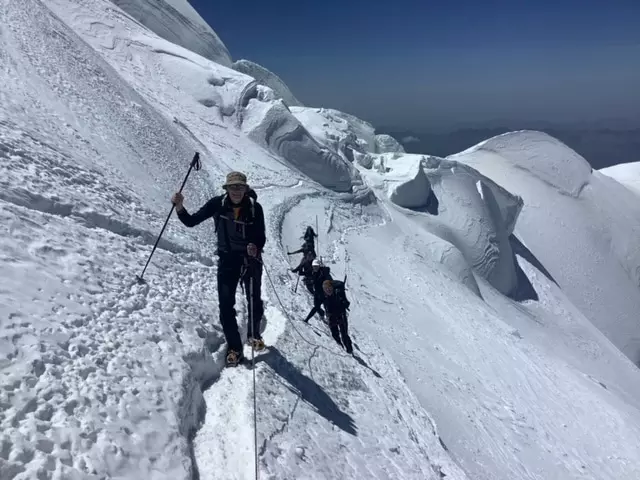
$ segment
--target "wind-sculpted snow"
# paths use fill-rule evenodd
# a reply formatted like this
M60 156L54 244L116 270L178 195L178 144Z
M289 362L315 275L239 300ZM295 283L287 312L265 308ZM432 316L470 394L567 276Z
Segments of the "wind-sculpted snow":
M544 134L535 132L518 132L497 137L449 158L468 164L524 200L524 206L516 230L527 246L547 268L551 275L588 318L619 348L636 363L640 362L640 324L637 319L640 308L640 245L637 240L640 236L640 202L632 191L597 171L592 173L584 159L558 141Z
M612 178L638 194L640 194L640 162L621 164L605 168L599 170L599 172Z
M290 112L286 105L279 101L262 101L256 91L257 98L250 98L241 117L241 127L248 137L279 155L289 162L292 166L323 186L337 192L353 194L354 201L371 201L371 192L363 183L359 173L352 165L330 149L321 145Z
M376 145L375 152L380 154L387 153L405 153L404 147L395 139L391 136L387 134L379 134L375 136L375 143Z
M116 5L157 35L166 40L186 48L208 59L223 65L230 67L232 63L230 54L223 42L214 31L200 16L186 0L110 0Z
M301 102L295 97L284 82L275 74L264 67L248 60L242 59L233 63L232 68L235 70L254 78L260 84L271 88L275 93L277 97L282 99L287 106L302 106Z
M457 155L474 154L484 154L488 156L494 155L509 163L512 168L520 169L528 172L537 178L553 187L558 191L576 198L589 181L592 169L585 159L558 140L545 133L534 131L508 132L491 138Z
M330 149L339 153L346 159L354 161L347 156L352 155L351 151L365 153L376 153L376 138L373 126L366 122L354 116L336 110L324 108L292 107L291 111L300 122L313 136L316 140Z
M392 202L401 207L418 211L412 217L430 231L458 248L476 272L483 276L497 289L508 296L514 294L518 288L515 261L509 238L515 226L522 204L522 199L511 194L487 178L467 166L435 157L397 153L378 156L378 171L367 172L366 177L378 183Z
M144 38L139 41L148 45L151 51L159 55L158 61L163 68L166 79L173 85L179 86L183 93L191 96L193 100L205 107L217 111L214 118L223 124L225 117L235 117L245 100L244 96L248 90L254 87L255 82L251 77L238 73L230 68L214 64L191 52L178 46L159 40Z

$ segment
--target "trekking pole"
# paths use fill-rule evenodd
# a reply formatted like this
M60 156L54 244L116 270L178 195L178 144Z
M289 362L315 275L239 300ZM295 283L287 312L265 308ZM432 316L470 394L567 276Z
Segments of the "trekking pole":
M295 294L297 291L297 287L299 283L300 277L300 276L299 274L295 285L294 292Z
M156 249L162 235L167 225L175 207L175 203L172 203L172 207L159 234L151 252L141 274L136 276L138 283L145 283L143 277L145 272ZM192 160L188 171L180 188L179 192L181 193L185 185L190 174L192 169L195 169L196 171L200 170L201 166L199 158L199 154L200 153L196 152Z

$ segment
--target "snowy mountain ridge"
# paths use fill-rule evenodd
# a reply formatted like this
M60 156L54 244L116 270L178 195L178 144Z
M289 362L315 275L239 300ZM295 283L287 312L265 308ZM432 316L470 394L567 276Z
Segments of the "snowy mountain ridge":
M639 478L640 399L638 326L632 320L640 302L637 194L605 175L591 170L585 160L556 140L537 132L511 132L448 158L408 154L361 119L330 109L289 105L281 92L235 69L225 45L186 1L28 0L2 3L0 119L0 266L0 479L186 478L255 478L253 459L257 452L259 478L572 479ZM218 317L214 232L211 221L189 230L172 217L141 285L134 281L150 252L195 150L200 153L204 168L192 173L185 188L186 206L193 211L219 191L227 171L246 171L264 209L268 224L263 289L267 351L256 358L258 451L254 451L252 372L222 368L223 339ZM313 303L290 272L288 251L298 247L304 228L318 220L319 251L337 278L347 277L355 358L340 350L321 321L301 322ZM246 305L239 290L236 303L239 319L246 318Z

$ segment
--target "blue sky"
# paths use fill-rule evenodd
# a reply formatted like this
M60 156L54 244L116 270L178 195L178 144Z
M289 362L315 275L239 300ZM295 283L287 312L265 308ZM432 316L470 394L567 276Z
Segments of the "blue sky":
M640 117L640 0L562 0L537 2L490 0L452 0L445 2L410 0L362 2L327 0L320 2L276 0L257 2L190 0L192 5L217 33L229 49L234 60L244 58L257 62L280 76L302 102L308 105L332 107L352 113L379 125L390 125L412 128L499 119L565 121L595 120L610 117Z

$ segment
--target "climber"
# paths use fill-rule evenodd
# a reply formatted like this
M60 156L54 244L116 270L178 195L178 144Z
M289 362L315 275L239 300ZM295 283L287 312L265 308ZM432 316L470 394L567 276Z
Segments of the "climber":
M308 291L312 294L314 293L313 280L312 273L313 275L312 264L314 258L312 252L308 252L303 258L300 263L296 268L291 269L291 272L297 273L303 277L303 281Z
M348 321L347 310L349 309L350 303L346 297L345 286L342 281L332 280L325 280L322 285L324 296L323 303L325 307L329 326L332 336L338 344L344 347L349 354L353 354L353 348L351 340L348 333Z
M178 217L185 226L193 227L210 218L214 218L217 237L217 254L219 259L217 273L217 284L220 321L227 344L226 366L235 366L244 360L242 341L239 333L235 308L235 297L238 284L241 279L249 307L247 342L257 351L265 348L260 332L260 326L264 310L261 294L262 264L261 256L266 240L264 212L261 204L257 202L257 194L248 186L246 176L240 172L230 172L223 187L226 193L212 198L194 214L190 214L183 205L184 197L180 192L174 194L171 200L175 204Z
M313 285L314 303L313 307L303 322L307 323L317 312L322 320L324 319L325 313L321 306L324 299L324 295L322 285L325 280L331 280L330 267L323 266L319 260L315 259L312 263L312 271L311 278Z
M304 261L304 257L310 252L312 253L314 260L317 256L315 249L315 238L317 235L311 226L308 226L305 232L304 237L304 242L301 248L293 252L287 252L288 255L293 255L299 253L303 253L303 260L300 262Z

